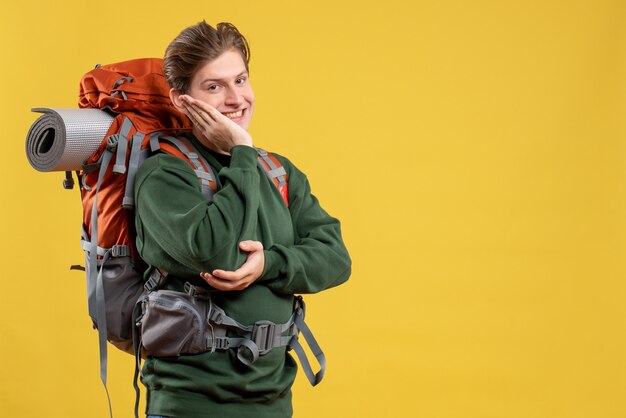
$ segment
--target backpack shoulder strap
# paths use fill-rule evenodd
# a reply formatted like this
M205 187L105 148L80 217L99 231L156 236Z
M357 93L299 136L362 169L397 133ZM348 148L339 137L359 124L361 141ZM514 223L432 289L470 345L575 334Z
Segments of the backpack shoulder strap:
M286 205L289 206L287 173L283 166L275 156L268 152L260 148L256 148L258 155L259 166L263 169L269 179L274 183L278 190Z
M150 138L150 145L153 152L160 150L165 153L179 157L186 161L191 167L201 183L202 194L206 197L208 201L212 201L212 197L217 189L216 177L209 163L203 158L190 141L185 138L162 135L156 135Z
M183 137L177 137L153 133L150 139L150 148L153 153L159 151L182 158L190 165L200 181L203 195L211 202L213 194L217 191L217 186L216 177L210 164L206 161L189 140ZM286 170L275 156L268 152L260 148L256 148L258 155L258 163L265 173L269 180L273 182L277 188L286 205L289 206L288 182Z

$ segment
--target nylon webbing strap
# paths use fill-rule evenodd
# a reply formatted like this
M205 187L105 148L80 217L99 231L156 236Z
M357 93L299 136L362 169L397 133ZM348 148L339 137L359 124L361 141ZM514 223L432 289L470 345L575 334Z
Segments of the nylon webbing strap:
M103 257L108 252L110 252L109 257L127 257L131 255L129 246L124 245L115 245L110 248L104 248L97 245L97 256ZM81 246L83 250L90 253L92 249L92 245L90 241L83 240L81 242Z
M260 321L252 325L244 325L232 318L226 315L222 309L210 303L210 307L208 312L207 317L212 328L212 336L207 339L207 344L213 352L215 349L224 350L231 348L238 348L237 355L238 359L244 364L250 366L262 355L277 347L285 347L291 343L293 335L281 335L286 331L293 329L297 312L294 312L288 321L282 324L277 324L270 321ZM238 337L227 337L226 334L227 329L231 329L241 336ZM246 356L246 349L249 351L250 355Z
M235 328L245 332L251 332L253 328L253 325L246 326L242 324L230 317L226 315L224 311L220 308L214 305L213 304L211 313L209 315L209 319L218 325L222 325Z
M143 303L141 301L145 296L145 292L134 307L132 314L132 336L135 358L135 363L133 379L133 385L135 392L135 399L134 410L135 418L139 418L138 411L139 411L140 393L140 389L138 383L141 365L141 337L139 331L139 321L141 320Z
M113 172L120 174L124 174L126 171L126 156L128 141L128 136L132 127L132 122L126 116L123 121L117 146L116 160L113 168Z
M108 402L110 417L112 417L112 409L109 392L107 386L107 328L105 306L105 298L102 280L102 268L98 269L98 215L97 211L98 201L98 195L103 178L111 160L113 151L108 147L104 152L101 167L99 173L91 214L91 243L89 257L90 271L90 275L89 279L91 283L95 282L96 300L96 313L99 342L100 364L100 376L104 386ZM103 256L103 265L108 257L109 251ZM111 142L110 145L115 145Z
M139 167L150 155L150 150L146 148L147 149L142 149L142 150L139 157Z
M122 206L127 209L134 208L134 187L136 174L139 167L141 156L141 150L142 142L145 136L143 133L136 133L133 137L127 178Z
M81 246L84 251L91 252L93 247L92 248L92 243L89 241L81 240ZM103 257L107 251L107 249L99 246L97 246L97 256Z
M160 134L159 132L153 132L150 136L149 145L150 143L150 149L152 153L156 152L161 149L160 148L159 140Z
M215 176L209 164L202 156L195 152L189 150L189 148L179 139L174 137L161 135L159 138L168 142L174 146L187 157L194 167L194 171L200 181L202 193L208 201L212 201L212 197L214 193L211 183L216 184ZM188 146L192 148L194 148L190 145Z
M118 135L118 143L115 163L113 167L113 172L119 174L124 174L126 170L126 160L127 144L127 140L125 136Z
M199 179L209 180L213 181L213 175L204 171L198 170L194 170L195 173Z
M238 346L237 354L237 358L245 365L250 366L259 359L259 351L258 347L252 340L245 338L230 338L230 340L235 340L235 346ZM252 355L251 359L246 358L244 353L246 348Z
M275 164L273 160L269 157L268 152L262 149L257 148L257 152L259 156L267 165L269 169L263 164L259 160L259 164L264 170L269 179L272 180L277 179L279 183L279 188L286 184L286 172L284 167L280 167Z
M311 331L304 321L304 313L305 309L304 302L300 297L297 301L295 322L298 329L304 338L320 366L320 370L315 374L314 374L309 361L298 339L298 335L293 336L292 340L289 344L297 354L304 372L312 386L317 385L322 379L324 375L326 367L326 361L324 353L314 337Z
M274 178L278 178L286 175L286 171L284 167L280 167L267 171L268 176L272 179ZM279 181L281 180L280 178Z
M173 145L191 161L194 166L196 170L201 170L206 173L206 171L202 165L201 162L209 166L205 159L197 153L189 150L189 149L183 141L177 138L170 136L160 136L160 138L169 142ZM215 178L212 172L209 172L209 178L213 181L215 181Z
M120 85L127 81L131 82L134 80L133 77L127 76L128 77L123 77L117 80L114 84L112 90L113 90L117 89Z

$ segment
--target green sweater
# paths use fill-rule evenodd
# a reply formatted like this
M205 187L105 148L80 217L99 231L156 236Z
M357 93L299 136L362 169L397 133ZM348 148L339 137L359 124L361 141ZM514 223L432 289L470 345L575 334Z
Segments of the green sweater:
M211 165L218 178L218 189L210 203L202 196L198 178L186 162L174 156L161 154L148 159L139 170L135 184L137 247L142 258L150 265L169 272L167 287L180 291L185 281L208 286L199 276L199 272L216 269L235 270L246 261L247 254L237 247L241 240L258 240L264 245L265 267L262 276L244 291L213 293L213 301L240 323L251 324L259 320L268 320L278 323L286 322L292 314L294 293L314 293L340 284L347 280L351 271L351 261L342 240L339 221L326 213L312 194L306 176L287 159L275 154L287 172L289 192L289 208L285 204L277 189L258 165L256 151L251 147L237 146L232 149L230 161L216 158L194 139L195 146ZM296 372L296 363L285 349L276 348L260 358L250 367L238 362L235 350L219 351L175 358L148 358L144 364L142 381L148 389L147 413L181 418L194 417L284 418L292 415L291 388Z

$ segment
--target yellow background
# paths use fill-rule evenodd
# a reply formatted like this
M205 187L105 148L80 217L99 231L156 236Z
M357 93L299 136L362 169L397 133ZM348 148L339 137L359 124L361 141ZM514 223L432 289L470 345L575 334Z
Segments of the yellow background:
M96 64L163 54L165 46L181 29L204 18L211 24L231 20L248 37L252 50L251 77L258 101L251 131L257 145L288 156L309 175L314 190L330 213L340 218L354 264L352 279L340 288L307 297L310 323L329 358L326 380L312 389L300 372L294 390L295 417L555 418L626 417L625 259L626 241L626 4L623 0L519 1L216 1L188 2L14 1L1 7L0 20L2 162L0 166L1 191L0 415L10 417L108 417L105 396L98 377L97 337L87 316L83 275L67 268L83 261L79 241L81 210L78 192L61 189L62 173L37 173L27 163L23 146L27 130L36 117L31 107L76 107L79 77ZM109 384L116 417L132 416L132 357L110 349Z

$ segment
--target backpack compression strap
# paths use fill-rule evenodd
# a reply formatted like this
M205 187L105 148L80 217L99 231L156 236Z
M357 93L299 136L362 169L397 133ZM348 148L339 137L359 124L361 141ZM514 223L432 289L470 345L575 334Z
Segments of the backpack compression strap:
M131 142L131 150L128 165L128 174L126 179L125 194L123 199L122 206L127 209L131 209L134 208L134 189L135 179L142 157L141 147L145 134L138 132L133 135Z
M112 417L112 408L109 394L107 386L107 328L105 306L105 298L102 279L102 268L98 269L98 215L97 210L98 194L105 173L111 161L116 146L118 145L119 139L116 135L111 135L107 140L107 146L103 154L93 203L91 213L91 234L89 258L90 269L89 273L91 277L89 279L92 283L96 282L96 315L98 326L100 361L100 376L106 392L108 403L110 416ZM110 250L105 252L102 258L102 266L110 256Z

